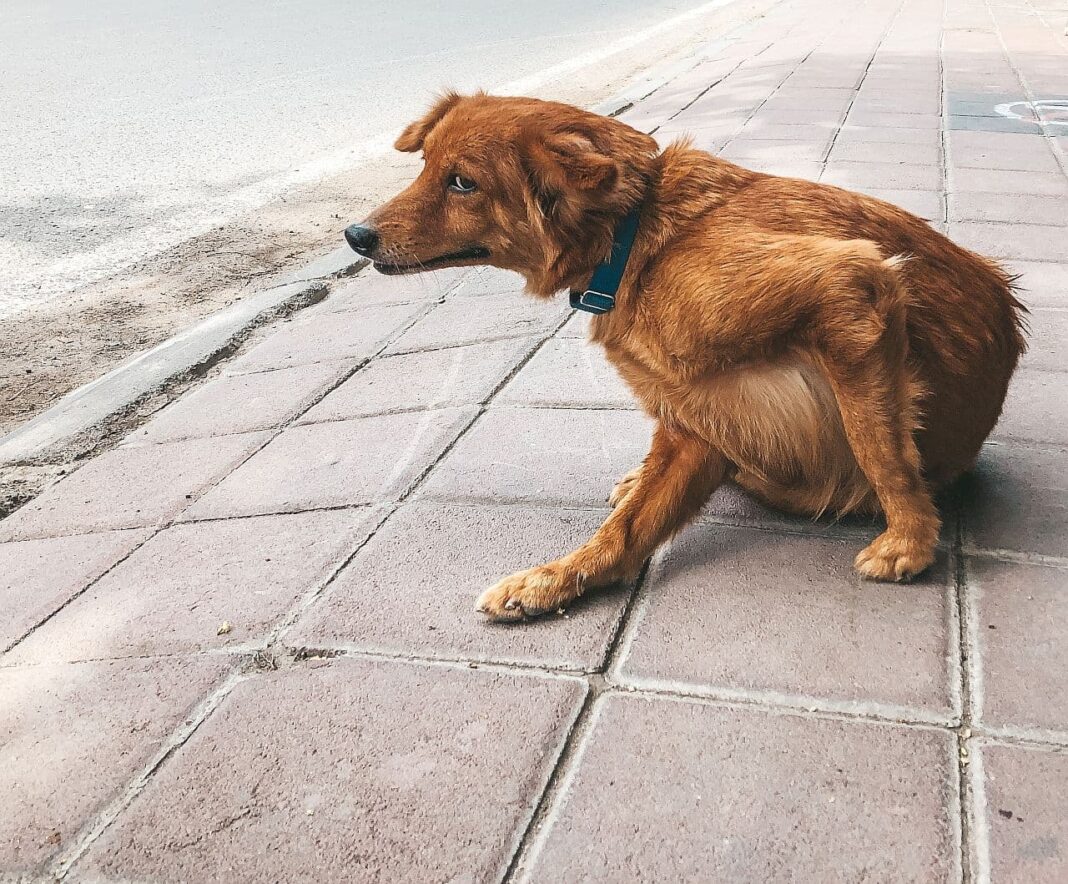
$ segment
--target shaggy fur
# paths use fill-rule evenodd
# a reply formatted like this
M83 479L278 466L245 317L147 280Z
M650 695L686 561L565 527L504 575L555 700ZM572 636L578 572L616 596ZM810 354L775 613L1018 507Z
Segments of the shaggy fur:
M564 607L585 589L633 576L655 548L696 514L719 484L730 479L774 508L809 515L860 512L885 515L887 527L855 560L859 573L872 579L906 580L931 565L941 524L931 494L970 468L999 416L1010 378L1023 349L1022 312L1009 276L993 262L955 245L921 220L880 200L824 185L752 172L677 141L661 152L652 138L621 123L568 106L530 99L448 95L399 137L397 149L423 152L426 167L411 186L363 222L380 234L374 261L384 273L414 272L428 265L483 263L522 273L532 295L543 297L584 285L609 250L616 224L640 204L640 227L614 310L592 320L592 334L656 423L650 453L612 492L613 513L587 543L559 560L505 578L480 596L477 609L496 619L516 619ZM470 194L447 188L456 174L478 185ZM478 257L435 262L436 258L467 253Z

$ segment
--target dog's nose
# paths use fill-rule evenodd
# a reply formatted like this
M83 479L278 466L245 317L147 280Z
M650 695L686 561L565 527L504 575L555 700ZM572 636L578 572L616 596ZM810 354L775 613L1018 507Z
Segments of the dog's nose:
M377 247L379 242L379 235L373 228L357 224L353 224L346 228L344 232L345 239L353 250L364 257L370 257Z

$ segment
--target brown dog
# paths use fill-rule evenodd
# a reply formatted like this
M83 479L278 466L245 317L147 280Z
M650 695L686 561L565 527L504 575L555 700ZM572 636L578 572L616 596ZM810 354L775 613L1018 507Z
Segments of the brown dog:
M608 255L622 218L640 209L637 233L614 309L592 319L592 334L657 424L649 455L613 489L614 512L586 544L557 561L507 577L481 595L477 609L496 619L515 619L564 607L585 589L633 576L652 552L697 513L717 486L729 479L772 506L794 513L882 513L888 526L856 559L857 571L869 578L901 581L926 569L933 560L941 524L931 494L971 467L999 416L1008 383L1023 349L1022 306L1013 296L1010 277L993 262L957 246L909 213L879 200L812 182L758 174L677 142L660 152L654 139L618 122L573 107L530 99L448 95L398 137L397 150L423 152L425 168L412 185L345 236L384 273L404 273L444 266L487 264L521 273L535 297L586 287L594 268Z

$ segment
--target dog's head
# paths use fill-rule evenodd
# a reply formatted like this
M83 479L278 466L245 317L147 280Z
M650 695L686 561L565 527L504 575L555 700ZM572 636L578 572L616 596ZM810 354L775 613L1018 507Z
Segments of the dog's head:
M450 93L441 98L425 116L408 126L396 141L397 150L422 153L425 168L410 186L363 221L344 231L352 249L372 260L379 271L389 274L411 273L449 266L488 264L524 274L531 292L547 295L562 288L575 275L588 271L604 257L616 222L642 201L651 180L657 145L652 138L620 122L566 105L525 98L503 98L478 94L466 97Z

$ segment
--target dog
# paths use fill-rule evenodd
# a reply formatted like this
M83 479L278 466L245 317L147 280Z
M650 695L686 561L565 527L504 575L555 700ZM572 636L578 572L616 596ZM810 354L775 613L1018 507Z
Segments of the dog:
M586 589L633 578L656 548L694 517L719 485L730 480L768 506L803 516L858 513L885 517L886 529L856 556L855 568L864 578L902 582L924 571L934 560L941 522L932 495L971 468L1001 412L1008 385L1025 345L1025 309L1015 296L1014 279L995 263L953 243L922 220L879 199L825 185L750 171L679 141L665 147L625 123L563 104L531 99L448 93L396 139L397 150L423 153L424 169L407 189L344 233L351 246L387 275L482 263L520 273L530 294L545 299L567 289L583 293L597 267L615 252L628 217L637 223L613 306L592 318L590 333L656 424L649 453L611 492L611 515L586 543L558 560L506 577L480 595L476 609L495 620L517 620L566 607Z

